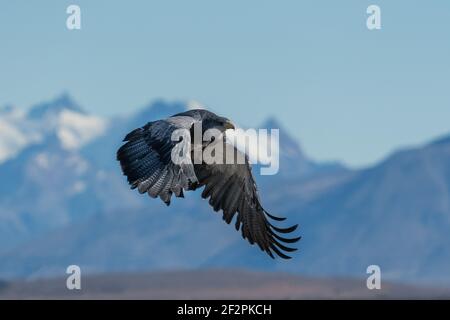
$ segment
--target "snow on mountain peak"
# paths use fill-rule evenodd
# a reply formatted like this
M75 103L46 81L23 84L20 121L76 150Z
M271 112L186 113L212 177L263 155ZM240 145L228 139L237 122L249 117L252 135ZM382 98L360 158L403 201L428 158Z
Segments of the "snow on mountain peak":
M107 120L96 116L89 115L80 108L69 95L64 94L51 101L42 103L30 109L28 113L21 109L13 107L4 107L0 109L0 163L12 158L16 156L21 150L30 145L42 142L49 137L56 137L63 148L67 150L72 150L80 148L103 133L107 127Z
M24 147L27 143L27 137L21 132L19 128L12 123L10 123L5 119L0 119L0 163L9 158L13 156Z
M103 134L107 127L107 121L99 117L83 114L66 109L64 109L59 113L57 135L63 147L69 150L77 149L89 142L100 135Z

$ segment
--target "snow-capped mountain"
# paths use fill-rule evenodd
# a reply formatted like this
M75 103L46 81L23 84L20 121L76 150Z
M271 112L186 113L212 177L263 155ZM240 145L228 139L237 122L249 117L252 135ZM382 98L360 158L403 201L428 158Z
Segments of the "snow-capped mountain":
M45 140L54 135L56 135L62 147L67 150L80 148L106 131L107 127L107 120L96 116L88 115L68 94L64 94L51 101L33 106L28 112L9 106L0 110L0 163L12 158L27 146L40 143L45 143Z

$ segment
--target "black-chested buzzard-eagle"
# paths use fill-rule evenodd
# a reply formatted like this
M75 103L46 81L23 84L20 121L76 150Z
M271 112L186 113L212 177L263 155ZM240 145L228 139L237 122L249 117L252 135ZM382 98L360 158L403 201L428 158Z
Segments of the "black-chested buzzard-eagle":
M233 151L237 156L242 156L245 160L239 163L218 163L208 164L204 162L186 161L179 164L171 160L172 150L180 141L173 141L172 135L175 130L182 129L192 133L194 127L200 123L202 133L209 129L213 128L223 133L228 129L234 129L233 124L227 119L205 110L190 110L162 120L153 121L140 128L134 130L124 137L124 143L117 152L117 159L120 163L124 175L126 175L132 189L137 188L140 193L147 193L154 198L159 197L169 206L172 193L177 197L183 197L183 190L194 190L203 186L202 198L209 199L209 203L215 211L223 210L223 219L229 224L237 212L235 223L236 230L241 229L242 237L252 244L256 243L260 248L273 258L273 253L285 259L291 258L282 251L291 252L296 248L288 247L284 244L297 242L300 238L286 238L280 235L293 232L297 225L286 228L275 227L268 219L281 221L286 219L274 216L265 211L261 205L256 185L251 170L247 155L241 152L227 142L223 134L220 140L225 150ZM213 139L208 142L202 142L200 148L204 149L208 143L219 143ZM192 136L191 149L195 149L195 143Z

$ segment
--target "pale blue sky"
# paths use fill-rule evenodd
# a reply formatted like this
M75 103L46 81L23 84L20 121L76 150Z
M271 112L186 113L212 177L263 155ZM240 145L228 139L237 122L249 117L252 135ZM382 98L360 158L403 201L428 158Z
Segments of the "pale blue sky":
M419 144L450 131L450 1L366 1L362 0L324 1L211 0L169 1L56 1L8 1L0 0L0 105L11 104L23 107L51 98L63 91L68 91L90 112L105 115L130 113L155 98L197 100L240 123L255 126L271 115L275 115L302 144L307 153L318 160L337 159L356 166L368 165L384 157L398 147ZM65 26L66 7L70 4L79 4L82 11L82 31L68 31ZM369 4L378 4L382 11L382 31L370 31L365 27L366 9Z

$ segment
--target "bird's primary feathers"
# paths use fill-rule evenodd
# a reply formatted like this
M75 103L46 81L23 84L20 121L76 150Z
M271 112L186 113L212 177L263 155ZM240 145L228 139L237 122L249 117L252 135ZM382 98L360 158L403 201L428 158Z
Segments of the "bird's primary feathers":
M159 197L169 206L172 194L178 197L183 197L183 191L192 190L203 187L202 198L209 199L209 203L215 211L223 210L223 221L230 224L236 214L235 224L236 230L241 230L242 236L252 244L256 243L260 248L273 258L273 253L283 258L291 258L283 252L291 252L297 250L284 244L293 243L301 238L287 238L279 234L293 233L297 225L287 228L275 227L268 219L280 221L286 219L270 215L261 205L256 186L247 157L223 138L218 141L213 141L209 143L223 143L223 154L232 151L236 158L241 156L245 161L231 163L227 162L208 164L203 161L199 163L188 161L177 164L171 158L173 148L180 142L171 140L173 132L178 129L185 129L191 133L195 125L201 123L203 131L213 128L224 132L229 128L234 128L229 120L206 110L190 110L162 120L150 122L141 128L136 129L129 133L124 139L125 144L121 146L117 152L117 159L120 163L124 175L126 175L132 189L137 188L140 193L147 193L154 198ZM205 148L204 143L201 148Z

